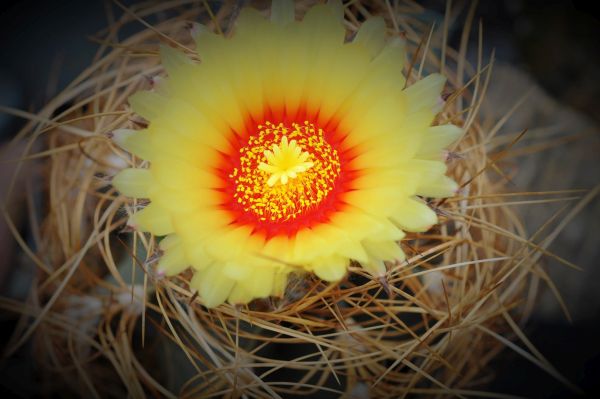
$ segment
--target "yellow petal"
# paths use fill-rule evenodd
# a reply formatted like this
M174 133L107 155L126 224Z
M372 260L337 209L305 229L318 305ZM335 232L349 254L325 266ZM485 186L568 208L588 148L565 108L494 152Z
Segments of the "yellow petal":
M178 245L170 248L163 253L159 261L157 268L159 274L164 274L170 276L178 274L185 270L189 265L182 246Z
M236 36L243 37L247 37L258 31L261 32L265 29L268 29L268 25L267 21L262 14L255 9L248 7L244 7L246 8L242 8L236 21ZM263 37L258 37L261 39L266 39Z
M177 246L182 245L183 241L180 237L175 234L170 234L161 239L159 244L159 248L164 251Z
M172 220L170 213L165 209L154 203L152 203L136 213L132 217L132 221L134 226L142 231L146 231L158 236L166 235L174 232Z
M399 205L399 211L390 218L399 225L403 230L415 232L426 231L433 225L437 223L437 217L434 211L430 209L427 205L415 199L403 199Z
M412 100L408 102L408 112L415 112L424 109L432 110L436 113L440 111L442 105L440 97L441 92L446 80L446 78L440 74L434 73L416 82L405 90L404 94Z
M194 188L195 189L168 188L159 186L153 193L152 200L161 206L175 213L183 213L200 212L207 213L218 209L219 205L222 201L221 195L216 191L212 189L208 189Z
M169 132L159 141L154 142L159 145L158 151L164 150L166 145L170 139L174 139L174 133L194 143L203 145L218 150L227 150L229 145L227 141L227 137L223 133L227 128L227 124L214 116L210 110L206 110L200 111L185 101L171 99L166 105L161 117L153 121L149 128L158 131ZM198 151L196 144L193 150ZM186 151L190 149L187 148L181 148ZM201 155L205 156L205 154L198 154L198 158Z
M371 57L376 56L383 48L385 44L385 20L381 17L374 17L366 20L361 26L353 42L367 49Z
M288 237L282 236L276 236L267 241L263 248L258 255L266 259L270 260L274 262L282 265L287 262L291 262L290 256L292 252L291 247L291 242Z
M219 231L225 226L229 225L231 221L229 213L216 209L206 209L205 211L188 213L184 212L173 214L173 223L176 233L182 237L189 237L191 242L191 238L203 238L215 231Z
M442 150L447 147L455 141L463 134L463 130L457 126L448 124L449 125L444 125L429 127L425 133L422 142L422 148L420 148L417 154L418 157L424 159L435 159L439 160L442 159Z
M209 236L205 242L207 255L208 254L215 259L220 259L222 260L236 258L238 254L244 250L247 243L252 232L252 229L248 226L240 226L238 227L233 227L216 235Z
M401 95L405 82L402 72L405 58L405 40L394 38L387 43L383 49L369 65L369 72L359 84L357 88L340 109L339 114L344 116L344 129L351 128L364 117L365 110L371 109L378 110L376 119L390 120L390 115L394 118L401 115L400 108L404 108L405 97ZM381 106L381 103L386 104L386 97L392 97L396 102ZM395 110L391 115L383 106ZM392 126L398 127L403 126L390 121Z
M337 256L331 256L333 257L328 257L317 260L312 263L313 270L318 277L326 281L332 282L336 282L342 279L345 275L347 271L348 261L349 259Z
M134 112L148 120L152 120L159 116L164 109L166 99L158 94L148 91L139 91L128 98L129 103Z
M405 237L405 233L399 228L392 223L386 218L380 220L381 225L381 229L374 233L369 235L368 238L373 241L399 241Z
M185 67L188 66L193 65L193 62L183 53L169 46L161 45L159 49L159 52L162 64L167 72L168 75L173 75L179 73L185 73Z
M246 286L236 283L228 296L227 300L230 304L237 305L242 304L246 304L250 302L254 299L254 295L250 292Z
M382 77L391 75L396 76L394 80L388 82L388 87L399 88L404 86L405 80L404 76L400 75L405 62L406 54L406 42L403 38L395 37L386 42L385 46L372 62L373 74L369 76L375 79L378 75Z
M397 243L393 241L373 241L368 239L363 241L363 245L366 249L368 253L372 258L385 260L389 261L396 260L401 261L405 259L405 254Z
M155 182L149 170L145 169L128 168L121 171L112 179L112 185L125 196L139 198L147 198L149 197Z
M223 273L232 279L238 281L246 279L252 276L253 269L246 264L242 261L237 262L233 261L224 263L223 268Z
M161 156L156 158L152 164L150 170L156 181L165 187L182 190L209 189L219 188L223 185L223 181L213 173L208 172L180 159L174 159L170 157Z
M274 275L273 286L272 291L272 295L280 297L283 296L287 285L289 273L292 272L290 268L284 268L278 270Z
M131 153L145 160L151 160L154 156L154 152L151 146L151 144L148 130L142 130L138 131L129 129L118 129L113 132L113 141L122 148Z
M386 268L384 263L383 260L371 258L369 262L363 263L362 262L362 267L374 277L378 277L385 276L386 272Z
M221 272L219 265L214 265L195 272L190 284L191 288L198 290L201 299L206 307L211 308L215 307L223 303L230 294L235 284L234 281Z
M354 93L359 82L363 77L369 73L369 63L370 59L368 51L365 48L357 46L343 46L329 59L328 64L319 80L308 84L316 84L319 86L312 86L316 92L308 94L314 96L312 103L319 107L319 114L324 121L328 119L327 115L334 115L341 107L349 96ZM324 92L328 92L328 96L318 95ZM329 78L325 78L328 74Z
M401 188L389 187L381 187L383 188L361 189L345 193L343 197L344 201L365 212L380 217L386 217L391 215L394 211L400 207L400 203L405 200L406 194Z
M458 188L458 184L452 179L446 176L442 175L437 178L424 181L419 185L416 192L418 195L435 198L442 198L451 197L455 195Z
M219 48L226 44L225 38L222 36L211 32L206 26L199 24L194 34L194 38L196 43L196 50L200 58L203 63L209 60L213 60L216 55L220 53Z
M188 240L184 242L184 249L186 258L189 264L196 270L202 270L215 263L213 259L207 255L201 240Z
M342 231L347 232L348 236L354 239L372 235L375 232L380 230L382 226L380 221L357 208L348 207L342 212L338 212L331 216L330 223L338 228Z
M251 274L246 278L236 282L236 287L229 298L229 302L233 304L240 303L248 303L247 297L243 300L236 298L236 290L239 289L241 294L249 295L251 299L256 298L261 298L270 296L273 287L274 277L277 270L276 268L265 266L267 267L261 267L255 268Z

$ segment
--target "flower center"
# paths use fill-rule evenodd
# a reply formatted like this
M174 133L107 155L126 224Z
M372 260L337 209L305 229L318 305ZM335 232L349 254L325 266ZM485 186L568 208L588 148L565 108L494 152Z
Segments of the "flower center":
M337 151L325 140L323 130L306 121L302 124L292 123L290 127L280 123L276 125L267 121L264 125L258 125L258 132L250 137L246 146L240 148L239 167L235 167L229 177L235 181L234 199L244 211L252 213L262 222L283 222L295 219L305 212L318 206L334 188L336 180L340 173L340 161Z

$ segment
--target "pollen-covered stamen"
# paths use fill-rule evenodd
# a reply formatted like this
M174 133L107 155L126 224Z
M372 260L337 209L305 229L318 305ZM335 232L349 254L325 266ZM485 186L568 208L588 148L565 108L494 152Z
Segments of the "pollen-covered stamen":
M234 199L244 212L248 212L262 222L283 222L295 219L306 211L318 209L319 205L333 189L341 170L340 160L337 152L325 139L323 130L306 121L302 124L293 123L288 127L281 123L277 125L267 122L263 125L259 125L257 133L249 137L247 145L240 149L239 167L234 168L229 177L234 180Z
M298 174L306 171L312 167L314 163L307 160L310 154L297 146L296 140L292 140L288 142L287 136L283 136L279 145L273 143L272 151L268 150L263 151L268 163L261 162L257 168L271 174L267 182L268 186L272 187L276 184L278 180L284 185L288 183L288 180L296 178Z

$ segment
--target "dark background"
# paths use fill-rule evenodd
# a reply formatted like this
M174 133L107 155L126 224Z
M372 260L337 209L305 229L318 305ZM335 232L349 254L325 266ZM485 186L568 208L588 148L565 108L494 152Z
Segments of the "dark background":
M543 89L556 99L599 123L600 83L597 75L600 70L599 15L591 1L522 1L512 0L496 1L486 0L478 5L475 21L483 20L485 50L487 54L495 47L498 60L514 65L529 73ZM105 10L106 4L101 1L52 0L46 1L0 2L0 105L32 110L37 109L89 65L97 47L87 38L106 26ZM571 324L564 320L533 319L526 331L531 340L558 370L592 396L600 397L598 386L600 378L600 315L591 313ZM493 364L498 377L487 389L494 391L538 398L574 396L565 387L537 367L507 349ZM22 391L32 381L20 381L9 377L0 370L0 392L31 392L31 385ZM0 143L10 138L23 121L0 114ZM424 1L423 5L431 9L438 19L443 14L445 1ZM0 342L6 342L12 326L11 321L1 317ZM458 47L461 30L454 30L450 39L451 46ZM589 263L593 266L598 260L593 258ZM110 7L119 12L113 3Z

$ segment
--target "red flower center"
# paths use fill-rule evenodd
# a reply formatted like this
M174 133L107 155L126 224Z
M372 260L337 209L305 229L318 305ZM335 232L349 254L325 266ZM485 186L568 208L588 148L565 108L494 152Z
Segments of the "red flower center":
M298 230L328 221L330 215L340 210L344 205L340 195L349 190L349 184L352 174L347 166L350 152L340 149L341 138L331 126L326 130L307 120L298 123L293 121L274 123L267 121L252 126L244 139L233 145L235 153L223 154L227 165L221 174L225 181L225 202L222 207L233 215L233 224L252 226L255 232L264 234L267 238L279 235L293 236Z

